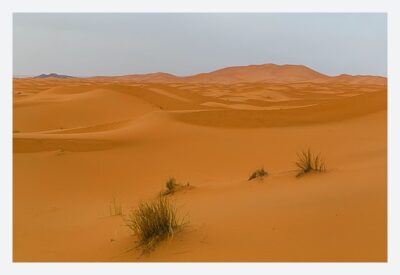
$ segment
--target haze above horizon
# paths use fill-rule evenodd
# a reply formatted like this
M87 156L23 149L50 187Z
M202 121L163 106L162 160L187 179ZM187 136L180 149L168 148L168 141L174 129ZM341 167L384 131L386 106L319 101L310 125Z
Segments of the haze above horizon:
M65 14L15 13L14 18L14 75L39 75L43 73L54 73L78 76L142 74L160 72L183 76L212 71L226 67L268 63L285 64L301 64L327 75L351 74L387 76L387 35L386 14L316 13L290 13L220 14L216 13L158 14L99 14L93 13Z

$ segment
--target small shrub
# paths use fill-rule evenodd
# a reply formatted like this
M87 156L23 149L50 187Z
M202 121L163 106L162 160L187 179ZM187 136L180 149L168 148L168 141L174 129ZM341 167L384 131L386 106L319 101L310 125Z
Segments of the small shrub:
M61 156L65 154L65 150L63 149L59 149L56 153L57 156Z
M174 235L182 226L183 222L178 219L176 210L170 202L169 200L163 197L159 197L149 202L141 202L135 211L131 212L127 220L127 225L134 233L138 238L138 245L144 252L148 252L154 248L159 242Z
M117 203L116 199L114 197L113 201L110 202L109 209L110 216L122 216L123 214L122 207L120 203Z
M314 171L317 172L324 172L326 171L326 167L325 162L320 155L321 154L313 154L309 148L308 150L304 150L300 153L297 154L298 158L298 160L295 164L299 169L298 173L296 176L298 177L303 175Z
M185 184L185 185L177 183L175 178L171 177L167 180L166 185L166 189L160 192L160 195L163 196L174 194L176 192L191 187L189 183Z
M167 189L166 191L170 193L174 193L176 188L179 185L176 182L175 178L171 177L167 180L166 185L166 189Z
M267 171L263 168L259 169L258 169L251 173L251 174L248 179L249 181L254 179L256 178L260 178L268 175Z

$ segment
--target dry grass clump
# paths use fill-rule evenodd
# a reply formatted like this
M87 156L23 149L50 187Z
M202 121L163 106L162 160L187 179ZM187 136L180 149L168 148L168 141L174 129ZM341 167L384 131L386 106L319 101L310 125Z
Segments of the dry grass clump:
M310 147L308 150L304 150L300 153L297 154L298 158L297 162L295 162L296 165L299 169L298 173L296 176L298 177L306 174L312 172L325 172L326 170L326 166L325 162L322 158L319 153L315 154L311 152Z
M163 196L174 194L176 192L185 189L191 188L190 183L182 184L177 183L175 178L171 177L167 180L166 185L166 189L162 191L161 191L160 195Z
M134 233L138 238L138 246L142 249L144 253L150 251L161 241L174 235L183 225L183 221L178 218L176 210L168 199L163 197L157 197L156 199L148 202L141 202L136 210L130 213L129 217L127 219L127 225Z
M122 216L123 214L123 212L121 204L117 202L115 198L113 198L113 199L110 203L109 208L109 212L110 216Z
M259 168L261 169L258 169L251 173L251 174L248 179L249 181L254 179L256 178L260 178L268 175L268 172L263 168Z
M62 149L57 150L56 155L59 156L65 155L66 151L65 150L61 148Z

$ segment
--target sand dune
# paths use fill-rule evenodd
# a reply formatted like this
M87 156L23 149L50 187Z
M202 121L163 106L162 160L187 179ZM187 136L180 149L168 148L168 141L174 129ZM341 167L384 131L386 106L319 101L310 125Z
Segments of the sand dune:
M96 79L106 79L104 80L112 79L116 79L119 81L129 81L140 82L147 83L145 82L158 83L174 82L178 81L179 77L176 76L171 74L159 72L160 73L139 74L126 75L122 76L114 77L104 77L106 76L100 77L102 76L93 78Z
M178 83L227 84L250 83L303 83L330 83L372 85L386 85L387 79L379 76L355 75L342 74L337 76L329 76L316 71L303 65L289 65L264 64L260 65L237 66L220 69L210 72L197 74L190 76L178 76L166 73L158 72L160 73L139 74L111 77L100 76L91 78L98 81L100 80L107 82L111 81L118 82L156 83Z
M264 111L256 111L248 107L246 111L242 110L209 110L178 113L175 116L178 120L192 124L219 127L282 127L303 125L319 123L324 123L349 119L371 113L386 110L386 102L387 96L385 92L366 94L355 97L343 98L338 99L311 106L302 106L285 108L284 106Z
M258 82L281 83L285 83L305 81L311 81L314 79L322 79L328 77L305 66L299 65L284 65L267 64L263 65L256 65L244 66L230 67L214 71L209 73L205 73L185 78L185 82L204 83L226 83Z
M385 77L373 76L363 76L355 75L357 76L345 75L339 75L339 76L332 78L329 82L339 83L348 84L362 84L383 85L387 85L387 80Z
M142 76L125 76L120 79L112 77L60 79L14 79L13 190L13 258L17 261L387 261L387 178L386 171L387 91L382 78L341 76L335 80L302 66L265 65L223 69L213 73L184 78L161 74ZM125 213L137 206L140 201L153 198L164 188L165 180L171 176L196 187L186 192L179 192L171 197L182 215L186 215L191 223L171 240L162 242L152 253L143 256L135 247L135 240L121 216L110 217L110 203L114 198L121 202ZM297 152L309 146L322 153L328 165L328 173L308 175L297 179L294 163ZM263 166L268 170L269 176L260 181L247 181L250 172ZM278 83L284 77L287 83Z
M34 95L15 102L14 109L19 111L14 111L14 130L21 132L27 132L48 130L55 129L66 129L126 119L130 119L141 115L156 109L156 107L134 96L128 95L108 89L84 88L84 92L77 92L67 93L70 89L74 90L75 87L64 89L58 87L46 90Z

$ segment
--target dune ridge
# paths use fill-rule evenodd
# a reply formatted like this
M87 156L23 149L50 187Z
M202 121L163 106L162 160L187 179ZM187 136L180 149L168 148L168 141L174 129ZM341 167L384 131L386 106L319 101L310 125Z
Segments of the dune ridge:
M171 74L162 72L142 74L134 74L119 76L96 76L88 78L100 81L134 82L141 83L199 83L226 84L249 83L255 83L259 82L264 83L327 83L356 84L387 85L387 81L386 77L366 75L353 75L343 74L336 76L329 76L318 72L304 65L294 65L290 64L280 65L269 63L269 64L238 66L228 67L205 73L201 73L189 76L178 76ZM46 75L42 74L40 78L64 78L68 76L53 74Z

